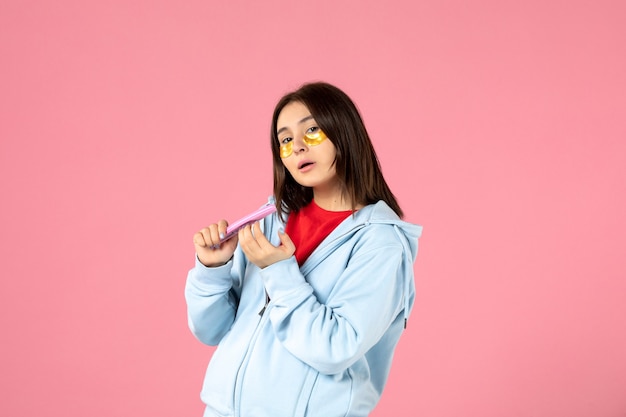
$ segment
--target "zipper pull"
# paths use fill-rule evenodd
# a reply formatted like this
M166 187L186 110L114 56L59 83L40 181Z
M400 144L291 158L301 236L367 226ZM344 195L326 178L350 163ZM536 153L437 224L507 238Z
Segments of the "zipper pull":
M270 298L266 290L265 294L266 298L265 304L263 307L259 312L259 316L263 316L264 313L270 301Z

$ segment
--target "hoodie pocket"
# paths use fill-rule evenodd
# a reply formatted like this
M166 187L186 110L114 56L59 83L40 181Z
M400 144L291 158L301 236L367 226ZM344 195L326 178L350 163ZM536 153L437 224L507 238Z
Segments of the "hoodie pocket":
M347 415L349 411L353 389L353 380L348 371L343 373L332 375L318 374L314 382L310 395L304 416L307 417L315 416L336 417L342 417Z
M213 357L209 363L203 384L201 395L202 401L207 405L207 409L211 410L219 415L230 415L233 413L234 401L234 388L236 384L237 372L237 367L232 365L241 362L241 353L230 351L221 346L213 353Z

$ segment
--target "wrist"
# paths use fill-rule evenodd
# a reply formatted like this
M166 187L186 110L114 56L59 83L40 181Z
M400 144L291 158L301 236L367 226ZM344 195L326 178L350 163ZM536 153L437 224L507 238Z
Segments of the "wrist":
M198 263L207 268L215 268L223 266L227 264L230 259L228 261L224 262L213 262L201 259L199 255L197 254L196 253L196 258Z

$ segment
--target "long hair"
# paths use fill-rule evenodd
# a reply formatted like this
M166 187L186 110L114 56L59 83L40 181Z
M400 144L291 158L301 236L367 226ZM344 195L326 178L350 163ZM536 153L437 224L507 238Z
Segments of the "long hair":
M373 204L381 200L385 201L400 218L404 214L383 177L378 159L357 107L349 97L339 88L324 82L305 83L298 89L283 96L274 109L271 128L271 146L273 158L273 182L277 208L280 215L292 211L296 212L312 201L313 195L312 188L303 186L297 183L285 167L281 159L277 131L277 120L284 107L293 102L299 102L305 105L319 126L336 148L336 156L334 161L336 173L341 185L343 197L350 202L353 210L359 205Z

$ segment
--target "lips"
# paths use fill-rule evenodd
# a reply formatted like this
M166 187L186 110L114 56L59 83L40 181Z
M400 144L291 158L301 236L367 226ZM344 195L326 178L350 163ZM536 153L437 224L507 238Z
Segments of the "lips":
M305 160L298 162L298 169L302 169L307 167L311 165L313 165L314 162L306 160Z

